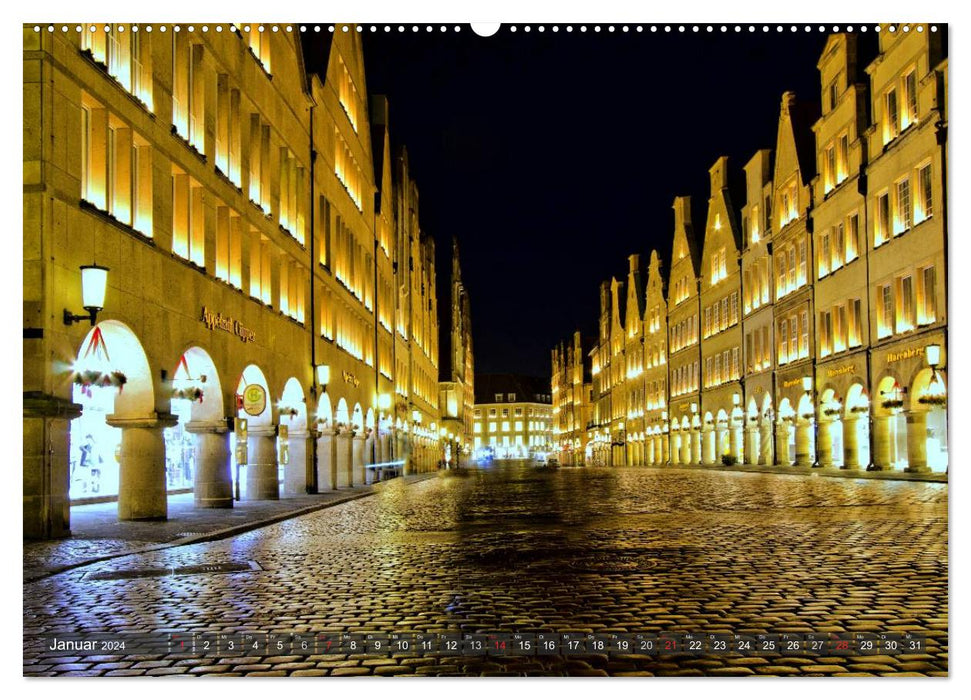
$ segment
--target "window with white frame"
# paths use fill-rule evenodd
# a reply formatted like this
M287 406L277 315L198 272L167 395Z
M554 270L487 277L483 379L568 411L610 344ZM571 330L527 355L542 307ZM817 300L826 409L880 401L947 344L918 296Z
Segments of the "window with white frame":
M151 69L151 54L148 37L140 29L138 25L110 24L105 32L105 25L95 25L90 23L83 26L81 38L81 49L89 53L94 60L105 66L109 75L115 78L123 88L138 99L149 111L153 111L153 85Z

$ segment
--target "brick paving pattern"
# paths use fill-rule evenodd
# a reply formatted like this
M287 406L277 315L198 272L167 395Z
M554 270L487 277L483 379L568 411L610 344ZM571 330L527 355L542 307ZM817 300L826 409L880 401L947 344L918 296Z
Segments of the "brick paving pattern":
M889 656L674 656L488 657L395 655L391 658L360 655L189 657L185 654L49 657L34 646L25 647L24 675L157 676L321 675L342 676L534 675L737 676L948 675L947 545L947 484L662 468L562 469L554 473L514 467L443 473L418 483L391 482L374 495L222 540L158 550L97 563L24 585L24 636L74 632L427 632L739 633L910 632L926 635L926 653ZM263 569L227 574L99 580L85 578L93 572L252 561Z

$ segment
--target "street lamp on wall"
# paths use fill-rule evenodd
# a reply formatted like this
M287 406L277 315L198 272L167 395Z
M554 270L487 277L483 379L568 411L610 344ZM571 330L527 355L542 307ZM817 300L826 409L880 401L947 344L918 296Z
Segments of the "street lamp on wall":
M88 320L93 327L96 323L97 315L104 307L108 268L95 264L81 266L82 296L82 304L84 309L88 311L88 315L77 315L64 308L63 318L65 325L71 325L76 322Z
M317 384L321 387L322 391L326 392L326 387L329 382L330 374L330 369L328 365L317 365L315 368L316 380Z
M391 404L391 396L387 393L383 393L378 396L378 408L382 411L386 411L390 408Z
M804 376L802 379L802 387L806 393L810 393L812 388L812 377L808 376Z
M937 344L931 344L926 347L925 354L928 366L935 370L940 363L940 357L941 347Z

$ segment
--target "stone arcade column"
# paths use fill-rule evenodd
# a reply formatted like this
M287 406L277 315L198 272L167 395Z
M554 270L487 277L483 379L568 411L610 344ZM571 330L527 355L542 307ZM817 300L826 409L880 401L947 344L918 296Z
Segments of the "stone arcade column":
M891 440L891 420L896 420L896 416L892 415L882 415L873 417L873 445L874 445L872 470L876 471L893 469L891 462L892 447Z
M926 445L927 439L927 411L921 410L910 410L905 412L907 423L907 443L908 465L905 471L909 472L924 473L930 471L927 461Z
M659 436L660 454L661 452L660 464L665 465L669 464L670 456L670 435L663 433Z
M743 427L742 423L734 420L730 429L730 452L735 458L737 464L742 464L744 460Z
M763 419L760 423L759 428L759 453L758 464L763 465L774 465L774 452L773 427L771 421L767 419Z
M337 441L334 429L325 427L318 430L317 445L317 475L318 491L336 490L338 481L337 472Z
M774 428L775 440L775 464L783 466L790 466L789 449L789 425L787 420L781 420L776 423Z
M167 509L165 445L162 430L178 424L178 417L168 413L156 413L150 417L136 418L119 418L109 417L106 422L111 426L122 429L120 453L120 471L118 513L118 520L163 520L167 518Z
M365 447L366 439L362 431L360 431L352 438L353 482L354 485L366 485L366 471L365 467L366 463Z
M702 437L699 425L691 428L692 450L692 456L694 463L699 464L701 463L702 451Z
M704 436L704 443L702 459L702 464L707 465L711 465L715 464L716 443L716 436L713 426L707 425L703 428Z
M353 483L351 434L345 429L341 429L337 434L335 439L336 443L336 484L338 488L352 487Z
M744 444L744 463L749 464L758 464L760 451L759 449L760 443L760 437L757 424L746 419L745 437Z
M690 430L682 430L681 435L682 446L681 453L681 463L686 465L691 463L692 458L691 451L692 446L691 441L691 435Z
M69 496L70 474L70 452L69 447L70 421L80 416L83 407L68 400L36 392L24 392L23 397L23 537L31 539L46 539L70 536L70 503Z
M306 494L308 472L308 465L310 457L309 443L310 434L304 430L299 432L288 432L288 462L284 468L284 494L289 495L302 495Z
M832 426L833 420L823 420L819 421L817 455L818 465L823 468L830 468L833 466L832 453L832 445L833 441L832 430Z
M246 500L278 500L280 495L276 438L276 425L250 427L248 433L248 456L249 462L246 467L247 475L247 491Z
M234 508L234 495L231 468L229 440L229 429L225 420L214 421L190 421L185 424L185 430L194 435L195 478L194 483L194 505L198 508Z
M858 434L858 424L860 417L851 412L849 416L843 419L843 438L844 452L843 469L859 469L861 465Z
M814 462L811 452L811 433L813 429L813 423L809 420L797 421L796 430L796 466L805 467L812 467Z

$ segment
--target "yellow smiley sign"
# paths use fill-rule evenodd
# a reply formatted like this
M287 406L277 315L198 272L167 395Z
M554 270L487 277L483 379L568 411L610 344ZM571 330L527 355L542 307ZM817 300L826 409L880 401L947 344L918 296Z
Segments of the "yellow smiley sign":
M246 386L243 392L243 407L245 412L252 416L257 416L262 414L266 407L266 390L260 385L251 384Z

